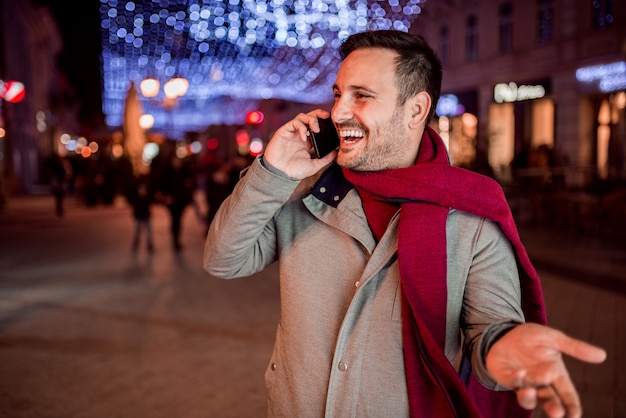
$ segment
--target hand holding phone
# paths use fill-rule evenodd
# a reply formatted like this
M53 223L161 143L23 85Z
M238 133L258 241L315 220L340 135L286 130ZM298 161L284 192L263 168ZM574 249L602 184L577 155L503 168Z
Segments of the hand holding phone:
M325 156L337 148L340 144L340 140L337 131L331 118L326 118L324 119L318 118L320 132L316 133L309 129L309 137L315 152L315 157L319 159Z

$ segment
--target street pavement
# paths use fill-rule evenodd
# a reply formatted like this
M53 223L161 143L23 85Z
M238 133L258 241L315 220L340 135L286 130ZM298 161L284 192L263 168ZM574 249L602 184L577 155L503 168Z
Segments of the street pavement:
M210 277L200 266L206 226L190 207L183 217L183 251L177 252L171 249L167 213L161 205L152 208L156 251L150 255L143 245L136 254L131 251L133 222L130 208L120 198L111 206L86 207L73 199L67 199L65 216L57 218L50 195L10 197L0 217L0 418L153 418L262 417L265 409L264 371L270 356L279 312L278 280L275 265L250 278L223 281ZM626 418L626 246L586 237L564 236L537 228L520 228L520 234L543 280L550 325L571 335L605 347L610 355L603 365L588 365L568 358L569 370L580 392L587 418ZM544 417L539 411L533 417Z

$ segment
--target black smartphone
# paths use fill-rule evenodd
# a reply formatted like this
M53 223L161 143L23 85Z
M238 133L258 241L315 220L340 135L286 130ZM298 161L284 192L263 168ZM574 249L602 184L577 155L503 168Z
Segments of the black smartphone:
M328 154L339 146L340 140L336 129L331 119L331 118L322 119L318 119L320 130L320 132L316 133L309 129L309 135L311 143L314 149L316 158L321 158Z

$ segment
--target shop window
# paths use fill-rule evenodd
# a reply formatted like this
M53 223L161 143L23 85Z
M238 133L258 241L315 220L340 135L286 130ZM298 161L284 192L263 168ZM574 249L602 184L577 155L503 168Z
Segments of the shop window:
M475 62L478 57L478 25L476 16L472 15L467 18L466 31L466 58L467 62Z
M600 179L617 178L623 178L624 174L624 152L626 148L625 138L623 134L625 125L624 110L626 107L626 92L623 91L618 93L613 94L602 100L598 112L597 120L596 143L596 156L597 174Z
M501 181L507 181L511 180L511 175L510 168L513 161L515 150L515 124L514 105L511 103L504 103L500 104L493 104L489 106L488 129L489 140L488 147L488 161L496 176Z
M614 19L613 12L613 0L592 0L593 14L593 27L596 29L602 29L610 27L613 23Z
M550 43L553 41L554 21L554 11L553 0L537 0L537 43L540 45L545 45Z
M597 142L597 147L596 151L597 159L597 169L599 178L604 179L608 178L609 144L611 129L610 130L611 117L611 108L608 100L604 99L601 104L598 115Z
M512 3L508 2L500 5L499 16L499 44L500 52L504 54L512 52L513 20L513 8Z
M448 149L452 165L468 168L471 168L475 160L476 154L477 116L467 112L460 115L450 117L444 116L440 117L437 123L437 129L444 143Z
M541 146L546 146L550 149L554 149L554 128L555 110L554 102L550 99L543 99L541 100L537 100L532 103L532 114L531 118L532 122L531 141L531 149L539 148Z

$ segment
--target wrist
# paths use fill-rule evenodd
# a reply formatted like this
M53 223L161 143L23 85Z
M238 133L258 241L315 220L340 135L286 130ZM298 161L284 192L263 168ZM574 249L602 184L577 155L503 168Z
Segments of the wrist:
M272 173L278 176L283 177L287 179L298 181L299 179L290 176L285 172L276 167L270 163L264 155L259 156L259 162L260 162L262 166Z
M486 360L490 349L503 337L510 331L521 324L517 322L504 322L491 327L485 334L483 338L484 342L481 348L481 356L484 363L486 365Z

